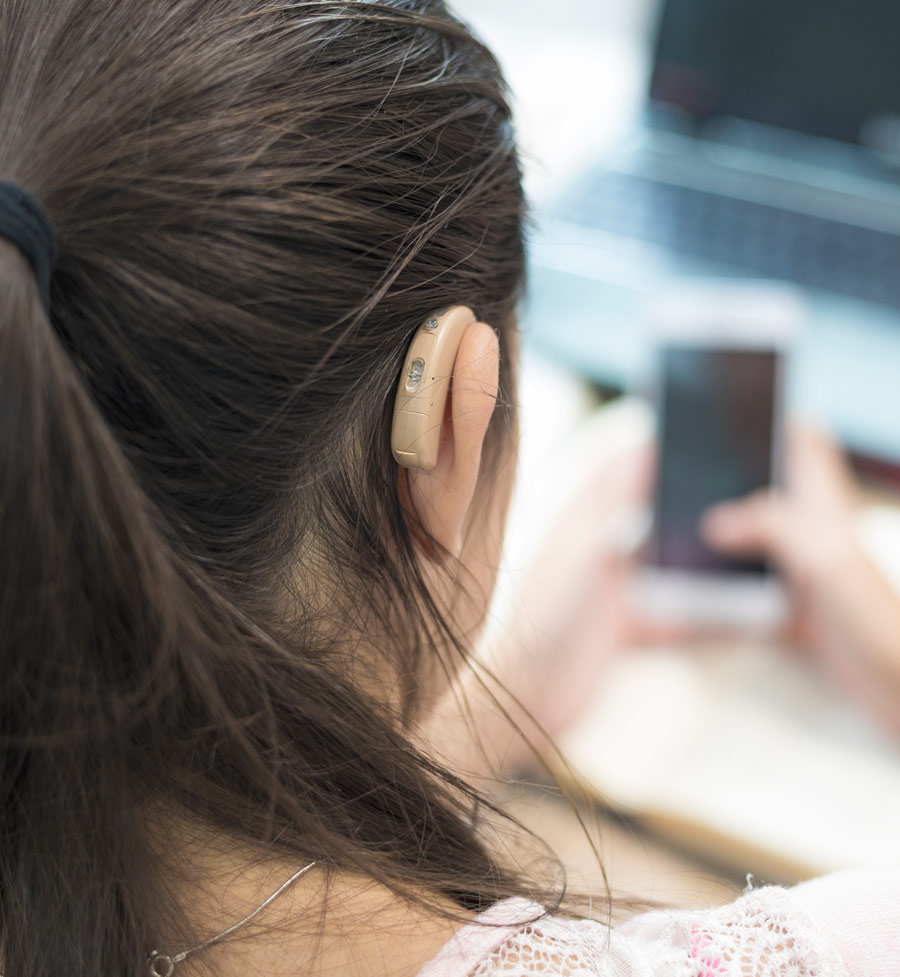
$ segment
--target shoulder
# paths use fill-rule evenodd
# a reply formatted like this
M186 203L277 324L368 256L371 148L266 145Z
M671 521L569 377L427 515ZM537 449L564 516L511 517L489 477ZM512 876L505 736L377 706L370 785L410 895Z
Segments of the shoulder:
M881 977L900 975L900 871L881 873L842 873L792 889L766 887L751 891L727 906L701 911L669 911L645 914L614 930L598 922L549 916L538 906L519 899L503 903L460 931L418 977L613 977L843 977L858 973Z

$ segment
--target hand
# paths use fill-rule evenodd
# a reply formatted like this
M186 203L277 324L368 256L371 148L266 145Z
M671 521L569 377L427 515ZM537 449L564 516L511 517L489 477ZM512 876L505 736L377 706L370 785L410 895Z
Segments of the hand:
M778 565L792 590L794 610L791 637L820 663L828 675L883 723L900 733L900 598L869 559L856 536L855 527L859 507L858 490L842 452L825 433L810 427L798 426L791 430L788 447L786 489L759 492L740 502L721 504L708 512L702 527L707 544L733 555L768 556Z

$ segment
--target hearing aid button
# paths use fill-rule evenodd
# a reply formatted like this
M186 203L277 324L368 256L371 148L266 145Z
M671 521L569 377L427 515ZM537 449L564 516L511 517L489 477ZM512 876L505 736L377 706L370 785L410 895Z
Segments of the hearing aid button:
M401 409L396 415L394 425L394 438L395 444L400 451L409 451L433 424L431 417L426 414Z
M410 393L416 393L419 389L425 370L425 360L421 357L417 357L410 363L405 384L405 389Z

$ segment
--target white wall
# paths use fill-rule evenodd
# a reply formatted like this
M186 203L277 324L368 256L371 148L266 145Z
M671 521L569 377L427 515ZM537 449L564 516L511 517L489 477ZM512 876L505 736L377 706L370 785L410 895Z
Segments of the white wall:
M448 0L452 10L471 25L498 57L514 93L517 125L526 165L526 185L530 196L537 204L591 158L616 141L633 120L644 93L649 34L658 0Z

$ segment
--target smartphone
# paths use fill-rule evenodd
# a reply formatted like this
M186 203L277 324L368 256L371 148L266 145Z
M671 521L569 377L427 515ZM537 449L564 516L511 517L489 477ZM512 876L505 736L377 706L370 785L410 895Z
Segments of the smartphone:
M656 359L655 397L658 457L651 528L638 581L640 603L651 616L700 626L774 629L784 620L788 606L784 586L765 560L729 558L708 548L701 537L700 522L709 508L720 501L738 499L780 481L782 469L785 387L790 352L806 314L802 298L790 285L721 285L665 296L650 312Z

